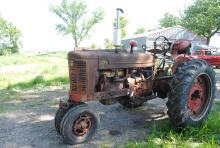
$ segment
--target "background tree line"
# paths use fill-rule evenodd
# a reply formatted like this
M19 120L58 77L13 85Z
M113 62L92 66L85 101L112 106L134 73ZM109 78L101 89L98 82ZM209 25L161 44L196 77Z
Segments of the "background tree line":
M19 52L19 48L21 45L20 39L21 35L21 32L11 23L7 21L3 18L0 15L0 55L4 55L13 53L17 53Z
M210 40L215 34L220 32L220 1L218 0L195 0L193 4L185 9L181 15L181 17L179 18L171 14L167 13L164 16L160 21L160 26L163 27L170 27L178 25L180 25L190 30L191 30L201 36L206 38L207 42L205 43L209 46Z
M73 39L74 46L78 47L82 41L89 37L90 32L96 24L100 23L104 18L105 14L103 8L97 8L91 13L89 18L86 1L82 0L73 0L75 1L67 0L61 0L61 3L58 5L51 5L49 9L53 13L60 18L60 23L55 26L58 32L64 35L71 35ZM185 9L182 13L180 18L168 13L165 13L163 18L159 20L160 27L169 27L179 25L191 30L201 36L205 37L207 40L207 44L209 44L210 40L215 34L220 32L220 4L219 0L194 0L194 3ZM15 25L7 21L0 16L0 55L15 53L19 52L21 32L17 29ZM127 30L126 28L129 23L128 19L125 17L121 17L120 20L121 32L122 38L125 38L127 35ZM140 34L146 32L145 27L139 26L133 34ZM104 42L106 48L113 48L113 42L109 39L105 39ZM93 48L96 48L95 44L93 44Z
M182 13L180 18L166 12L163 18L159 20L160 27L169 27L179 25L191 30L201 36L205 37L207 40L207 44L209 44L211 37L220 31L220 4L219 0L194 0L194 3L185 9ZM57 24L57 28L58 32L62 33L65 35L71 34L74 40L75 47L78 47L81 41L88 37L90 31L93 27L95 25L104 19L104 10L100 8L96 9L92 14L91 18L86 21L85 16L87 12L87 6L85 1L81 0L70 1L68 0L62 0L61 4L57 6L51 6L50 10L58 16L62 20L61 24ZM122 39L127 36L127 32L126 28L129 23L128 19L124 16L120 18L121 34ZM105 48L112 48L114 43L109 39L104 39ZM145 28L141 26L133 33L136 34L140 34L145 32Z

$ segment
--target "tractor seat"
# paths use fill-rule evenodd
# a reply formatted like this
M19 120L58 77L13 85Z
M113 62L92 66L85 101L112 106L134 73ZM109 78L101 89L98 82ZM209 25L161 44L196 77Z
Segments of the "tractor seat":
M173 55L184 54L190 54L191 42L189 40L183 39L179 39L175 41L172 46L172 53Z

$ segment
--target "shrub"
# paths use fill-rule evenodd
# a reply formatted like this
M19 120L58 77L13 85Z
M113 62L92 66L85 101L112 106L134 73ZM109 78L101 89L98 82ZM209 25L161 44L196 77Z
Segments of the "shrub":
M21 33L12 23L8 22L5 20L0 16L0 55L4 55L14 53L18 53L19 51L20 41L19 39L21 35Z

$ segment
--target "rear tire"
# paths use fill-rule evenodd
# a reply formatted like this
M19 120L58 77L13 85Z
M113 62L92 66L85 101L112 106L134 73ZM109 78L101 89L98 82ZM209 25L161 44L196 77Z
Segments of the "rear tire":
M97 131L98 126L100 121L98 115L94 114L94 112L89 108L87 104L80 104L80 105L73 107L68 110L65 115L62 119L61 124L61 133L63 137L65 142L71 145L76 144L82 143L86 141L90 140Z
M189 125L197 125L203 122L207 117L209 113L212 106L215 95L216 87L215 73L211 65L209 65L206 61L200 60L192 60L184 63L179 67L178 67L176 72L171 83L171 90L168 94L168 100L167 105L168 111L168 115L172 124L177 130Z

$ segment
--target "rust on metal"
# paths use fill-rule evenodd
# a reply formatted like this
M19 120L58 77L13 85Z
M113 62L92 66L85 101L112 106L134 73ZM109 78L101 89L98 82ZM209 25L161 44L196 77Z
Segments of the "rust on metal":
M187 54L189 51L190 46L191 48L191 42L188 40L182 39L178 39L180 40L176 40L173 44L172 49L172 54L171 52L172 55Z
M86 115L79 116L74 122L72 128L73 133L78 136L82 136L88 133L91 127L92 123L91 116L90 116L86 114Z
M210 84L208 76L204 75L206 74L201 74L200 76L196 78L195 82L193 83L191 87L188 95L189 95L188 103L188 107L191 111L193 116L197 117L201 116L200 115L204 110L205 107L206 109L206 105L209 100L210 94L205 92L210 92L207 90L210 90Z
M203 104L204 98L204 91L203 87L199 82L195 82L192 86L189 93L189 98L188 105L191 110L196 113L198 113L200 110Z
M122 82L117 83L115 82L121 78L119 76L117 80L115 79L114 85L110 82L103 83L106 91L102 92L98 92L98 90L96 90L97 84L99 81L99 71L110 71L119 74L118 69L122 69L122 73L125 73L125 78L127 77L126 73L127 69L151 67L154 66L154 62L153 57L150 53L134 53L131 55L130 53L124 52L115 53L111 51L95 50L97 51L85 50L83 51L73 51L69 52L68 57L70 84L70 100L77 102L93 100L95 98L99 100L100 96L106 98L123 96L125 91L127 96L128 91L122 90L123 84ZM112 92L114 92L115 95L112 95ZM113 89L117 87L119 89ZM147 85L143 87L148 87Z

